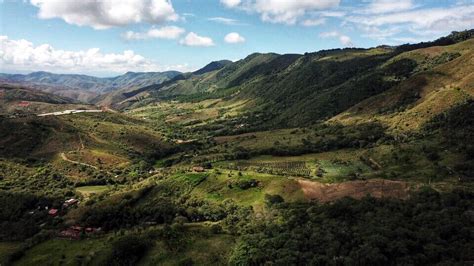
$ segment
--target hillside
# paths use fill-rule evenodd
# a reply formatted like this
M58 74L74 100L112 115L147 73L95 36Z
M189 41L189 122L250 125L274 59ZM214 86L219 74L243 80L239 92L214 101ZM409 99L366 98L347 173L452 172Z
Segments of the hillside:
M377 120L396 130L409 130L418 129L425 123L437 115L445 112L456 106L466 102L474 97L474 75L471 71L474 67L474 40L472 39L454 45L439 47L440 46L419 49L401 54L391 60L388 63L411 59L415 67L411 73L411 77L381 94L363 101L332 119L344 123L353 123L358 121Z
M122 75L110 78L100 78L86 75L64 74L55 74L47 72L34 72L26 75L16 74L0 74L0 80L6 82L16 84L21 84L25 86L34 87L52 93L86 102L88 102L99 95L112 91L120 89L124 90L146 86L153 84L157 84L170 79L179 74L177 71L169 71L165 72L128 72Z
M473 31L455 33L435 41L395 47L383 46L367 49L337 49L301 54L254 53L236 62L216 61L193 73L174 73L152 84L144 74L130 72L109 82L126 87L106 92L91 80L93 93L103 93L88 105L24 85L0 85L0 222L0 265L17 265L151 265L415 265L468 264L474 260L472 229L474 193L474 48ZM63 112L39 117L37 113L89 109L95 112ZM74 85L82 76L73 76L69 82Z
M5 84L0 84L0 115L33 115L55 111L61 111L71 109L96 109L95 106L81 104L71 98L67 98L54 94L49 93L36 89L19 85Z
M220 103L231 105L236 102L246 102L245 107L250 118L239 122L263 128L306 126L326 120L352 108L359 108L359 103L366 101L377 101L395 90L399 90L405 86L405 90L411 90L406 84L419 84L424 83L423 79L433 79L432 83L441 82L442 74L434 79L434 71L439 71L444 74L456 73L463 80L458 81L456 76L445 78L444 87L458 87L457 82L464 87L469 86L470 74L464 72L471 68L472 40L468 40L472 35L472 30L448 36L432 42L396 47L381 46L369 49L338 49L298 55L255 54L219 69L199 75L189 74L159 85L148 86L130 92L129 98L110 104L119 108L144 106L161 100L175 100L193 102L209 99L223 99L227 103ZM262 117L259 122L252 120L255 115ZM387 108L386 103L379 103ZM416 94L412 89L409 93ZM441 109L432 114L440 113ZM449 84L455 78L455 83ZM448 108L452 103L447 103Z

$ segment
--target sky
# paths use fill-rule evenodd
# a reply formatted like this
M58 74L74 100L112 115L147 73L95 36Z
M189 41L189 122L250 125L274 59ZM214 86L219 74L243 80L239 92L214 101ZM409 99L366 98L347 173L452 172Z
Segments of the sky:
M0 0L0 73L27 73L35 71L47 71L57 73L73 73L106 76L120 75L128 71L141 72L154 72L171 70L194 71L212 61L226 59L236 61L256 52L295 53L313 52L324 49L351 47L374 47L381 44L394 45L432 40L456 31L474 28L474 0L252 0Z

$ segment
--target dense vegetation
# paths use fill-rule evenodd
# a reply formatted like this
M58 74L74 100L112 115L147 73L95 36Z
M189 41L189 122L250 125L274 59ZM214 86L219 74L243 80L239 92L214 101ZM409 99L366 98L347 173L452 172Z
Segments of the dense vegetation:
M406 201L390 200L377 200L369 197L359 201L347 198L339 200L331 204L289 204L281 203L272 205L275 217L271 220L253 225L242 236L231 257L231 263L237 265L257 265L267 263L278 265L384 265L427 264L444 263L451 264L472 260L474 251L473 238L471 233L473 218L472 202L474 194L459 191L441 195L435 191L427 190Z

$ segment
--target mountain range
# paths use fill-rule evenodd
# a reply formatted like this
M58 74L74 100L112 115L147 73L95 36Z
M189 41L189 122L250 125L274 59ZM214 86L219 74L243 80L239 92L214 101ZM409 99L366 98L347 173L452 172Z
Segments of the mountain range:
M36 88L48 92L71 98L85 102L89 102L99 95L119 89L125 89L138 88L149 85L163 82L174 77L181 73L176 71L158 72L128 72L119 76L108 78L101 78L87 75L67 74L57 74L41 71L25 75L19 74L0 74L0 81L4 83L9 83L20 84Z

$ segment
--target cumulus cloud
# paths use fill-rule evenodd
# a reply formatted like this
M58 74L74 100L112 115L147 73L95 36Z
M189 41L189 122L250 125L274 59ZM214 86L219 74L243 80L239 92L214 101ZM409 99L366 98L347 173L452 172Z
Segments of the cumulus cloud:
M238 6L241 2L241 0L220 0L221 3L225 6L230 8Z
M352 41L350 37L345 35L340 35L339 37L339 41L340 41L342 45L347 46L345 47L353 46L353 45Z
M187 46L201 46L206 47L213 46L215 45L212 39L208 37L200 36L197 34L193 32L189 32L184 38L180 40L180 44Z
M331 31L329 32L324 32L319 34L320 37L325 38L337 38L343 46L347 47L351 47L354 46L350 37L341 33L337 31Z
M227 34L224 39L226 43L234 44L238 43L242 43L245 42L245 38L240 35L240 34L236 32L232 32L232 33Z
M76 1L54 0L31 0L31 4L39 8L38 17L42 19L46 19L59 18L70 24L81 26L89 26L95 29L105 29L117 26L123 26L135 23L146 22L155 24L167 21L176 21L179 17L176 13L170 0L84 0Z
M160 39L176 39L180 37L185 31L184 29L176 26L163 26L165 27L157 28L152 28L145 32L140 32L128 31L121 35L126 40L141 40L157 38Z
M186 69L188 65L172 66L161 66L130 50L123 51L122 53L102 53L99 48L91 48L86 50L72 51L57 49L48 44L35 45L27 40L14 40L10 39L6 36L0 36L1 49L0 52L0 68L7 71L35 71L42 70L65 73L93 73L97 72L102 73L108 72L113 73L122 73L128 71L159 71L168 70L172 68L178 70Z
M226 6L231 7L244 9L250 12L256 12L260 14L262 20L267 22L293 25L294 24L308 13L313 11L324 10L338 6L341 0L300 0L296 1L292 0L250 0L245 2L229 0L221 0L221 2L233 2L229 5L224 3Z

